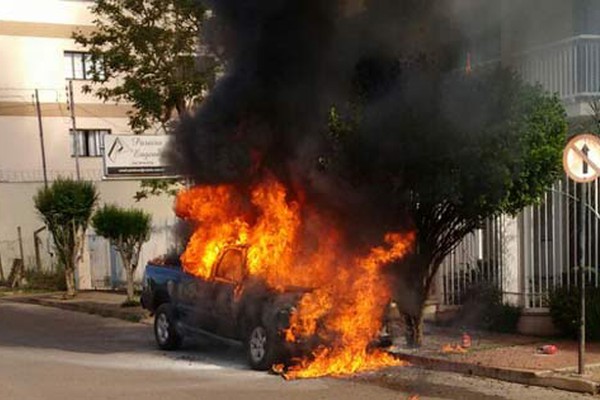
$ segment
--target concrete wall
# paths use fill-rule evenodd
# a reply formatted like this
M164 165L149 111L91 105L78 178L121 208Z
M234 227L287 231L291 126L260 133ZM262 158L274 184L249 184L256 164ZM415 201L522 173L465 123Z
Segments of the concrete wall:
M522 334L532 336L542 336L546 337L551 336L557 336L559 332L554 325L551 317L547 309L524 309L517 326L517 331Z
M21 227L25 264L29 268L33 268L35 264L35 256L33 236L34 231L44 226L34 207L33 197L38 190L43 187L43 183L0 183L0 252L0 257L5 275L7 275L15 258L20 258L17 227ZM109 203L129 207L142 208L151 214L153 219L153 234L149 242L144 245L140 259L140 265L143 266L148 260L164 253L176 243L172 229L175 223L175 216L172 210L173 199L167 196L159 197L152 197L137 203L133 200L133 195L139 187L139 182L133 181L95 182L100 196L100 204ZM108 245L104 244L92 246L88 239L84 254L84 262L78 274L81 289L92 288L92 275L101 276L100 272L94 273L91 268L111 269L111 254ZM51 269L57 262L50 237L46 232L41 235L41 255L44 269ZM107 253L99 258L104 261L107 265L97 265L89 251L98 251L99 248ZM91 228L88 232L89 237L93 237L94 233ZM139 268L138 275L139 279L143 268Z

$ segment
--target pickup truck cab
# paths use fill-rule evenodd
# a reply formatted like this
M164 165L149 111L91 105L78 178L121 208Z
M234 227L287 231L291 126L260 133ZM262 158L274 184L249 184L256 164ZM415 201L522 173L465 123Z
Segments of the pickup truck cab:
M294 309L294 305L307 290L300 288L291 288L282 292L269 289L264 282L248 274L246 263L247 248L243 246L228 246L222 251L217 259L211 276L205 279L189 274L182 269L178 262L165 265L150 262L146 267L143 280L142 305L154 315L154 331L156 342L161 349L172 350L179 348L185 336L194 335L202 335L226 341L241 342L245 347L249 364L253 369L264 370L286 357L292 350L284 338L285 329L289 328L289 318Z

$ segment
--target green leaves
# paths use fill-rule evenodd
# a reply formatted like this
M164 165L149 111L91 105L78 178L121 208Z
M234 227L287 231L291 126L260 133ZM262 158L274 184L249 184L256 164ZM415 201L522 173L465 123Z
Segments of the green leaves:
M102 66L92 68L92 85L86 88L104 101L126 101L133 104L134 110L130 115L130 126L138 134L157 124L165 125L176 114L181 116L202 99L205 92L212 86L218 65L215 57L205 54L203 68L199 69L195 63L200 49L201 28L205 21L205 10L198 2L191 0L97 0L91 8L96 18L94 22L96 29L89 36L77 31L73 35L75 41L83 46L91 55L93 64Z
M419 249L430 254L433 267L438 265L466 234L480 226L485 219L505 213L514 215L526 206L537 202L560 175L562 149L565 143L567 129L566 114L559 98L547 93L540 87L527 84L512 71L499 67L489 69L481 68L468 75L458 72L442 73L419 79L419 74L411 75L409 70L389 86L383 98L372 100L363 98L359 105L344 113L342 108L332 108L329 116L328 135L333 150L324 164L326 172L368 194L369 200L390 215L408 215L418 234Z
M47 188L40 189L34 198L35 206L46 224L52 232L73 225L77 228L86 229L98 197L98 195L94 185L90 182L80 181L75 181L68 179L58 179Z
M92 221L92 225L98 234L108 239L115 244L122 243L143 243L149 239L151 228L151 216L142 210L134 209L125 209L115 205L105 205L94 214Z
M98 196L95 186L90 182L76 181L69 179L58 179L47 188L40 189L34 197L35 206L52 235L60 264L64 265L67 283L70 294L74 294L74 283L73 272L80 257L83 246L85 232L87 228L94 208L97 202Z

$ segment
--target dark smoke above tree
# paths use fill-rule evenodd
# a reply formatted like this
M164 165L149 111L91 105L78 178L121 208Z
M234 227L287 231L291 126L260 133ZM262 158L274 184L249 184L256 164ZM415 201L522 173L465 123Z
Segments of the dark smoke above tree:
M374 244L387 231L417 230L415 253L401 265L390 266L391 278L397 282L397 299L408 317L412 341L419 344L423 306L440 263L465 235L478 227L485 218L503 213L513 214L539 198L558 175L561 149L566 133L565 113L558 99L545 94L540 88L526 85L515 74L502 68L474 69L473 74L464 74L458 62L467 40L447 2L419 0L383 0L349 4L318 0L223 0L205 3L215 14L209 35L226 61L226 74L193 116L184 117L176 130L170 160L197 184L231 183L243 187L261 178L267 171L286 184L291 193L301 187L303 201L333 216L353 244Z

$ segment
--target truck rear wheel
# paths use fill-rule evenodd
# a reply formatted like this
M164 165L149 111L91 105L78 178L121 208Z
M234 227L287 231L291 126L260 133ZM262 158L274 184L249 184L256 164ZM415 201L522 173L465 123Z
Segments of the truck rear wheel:
M246 342L246 346L248 361L252 369L264 371L269 369L272 365L278 361L279 353L278 354L279 345L277 336L267 328L260 324L254 324L250 330Z
M175 350L181 347L183 337L177 332L176 325L176 319L173 307L169 303L164 303L156 311L154 323L154 330L155 338L159 348L163 350Z

